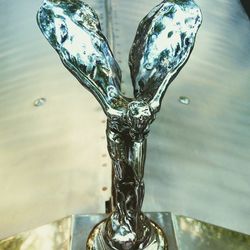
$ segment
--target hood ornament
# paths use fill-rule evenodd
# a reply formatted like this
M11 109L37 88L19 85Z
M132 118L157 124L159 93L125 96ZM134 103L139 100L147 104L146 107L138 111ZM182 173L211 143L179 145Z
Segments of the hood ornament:
M77 79L87 89L96 97L107 117L107 128L106 132L109 154L112 160L113 173L113 211L108 218L96 226L90 234L87 244L87 249L97 250L102 249L149 249L153 250L160 249L167 249L167 242L163 230L156 224L145 216L141 211L144 195L144 168L146 156L147 138L150 124L154 121L156 114L160 109L163 97L168 87L188 60L194 45L196 35L202 21L201 11L193 0L165 0L150 11L140 23L129 56L129 64L134 91L134 97L126 97L121 92L120 86L122 77L120 68L113 55L106 39L102 32L98 17L94 10L80 0L44 0L43 4L37 13L37 22L43 34L59 55L64 65Z

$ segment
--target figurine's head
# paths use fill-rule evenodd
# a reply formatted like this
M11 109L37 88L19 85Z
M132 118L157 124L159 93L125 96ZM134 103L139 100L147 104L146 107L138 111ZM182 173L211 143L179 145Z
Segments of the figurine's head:
M128 125L130 126L131 135L134 136L140 134L144 135L147 134L150 125L154 119L154 115L151 111L150 106L145 101L141 100L129 102L127 116Z

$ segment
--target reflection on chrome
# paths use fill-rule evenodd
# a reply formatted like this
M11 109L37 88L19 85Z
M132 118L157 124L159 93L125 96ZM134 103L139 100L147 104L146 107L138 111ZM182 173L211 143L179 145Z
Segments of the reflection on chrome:
M190 218L182 216L173 216L173 221L175 234L177 238L178 244L179 249L200 249L209 250L211 249L244 250L248 249L250 245L250 236L246 235L219 227Z
M147 139L150 124L154 121L156 114L160 109L162 99L169 85L187 61L194 45L196 35L202 20L200 8L191 0L174 0L164 1L154 8L140 23L130 52L129 63L134 90L134 98L122 96L120 88L121 80L121 71L113 55L106 39L102 33L97 14L86 4L79 0L45 0L37 15L37 20L42 33L57 52L66 68L96 97L107 116L107 136L108 148L113 167L114 207L113 211L109 218L101 223L92 231L87 244L87 249L167 249L167 242L161 229L153 222L148 219L141 211L144 195L144 183L143 178L146 155Z
M68 250L70 246L71 220L71 216L61 220L44 226L38 228L34 230L23 233L6 239L7 240L0 241L0 250L28 250L32 249L37 250L54 250L58 249L63 250Z

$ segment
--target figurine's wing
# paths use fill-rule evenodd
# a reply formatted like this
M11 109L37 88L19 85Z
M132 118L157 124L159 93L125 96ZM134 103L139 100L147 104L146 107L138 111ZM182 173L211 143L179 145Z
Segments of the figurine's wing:
M118 112L119 108L113 109L112 107L117 103L126 102L120 94L121 71L111 52L107 41L101 32L101 29L97 14L86 4L79 0L44 0L43 4L39 10L37 16L38 24L43 34L59 55L63 63L66 67L79 81L82 85L92 92L101 104L106 114L113 112Z
M157 112L160 108L162 98L168 86L184 65L188 58L193 48L197 31L202 21L201 11L197 5L191 0L171 0L164 1L153 9L139 24L133 45L130 52L129 63L134 90L135 97L138 99L143 99L150 103L151 108Z

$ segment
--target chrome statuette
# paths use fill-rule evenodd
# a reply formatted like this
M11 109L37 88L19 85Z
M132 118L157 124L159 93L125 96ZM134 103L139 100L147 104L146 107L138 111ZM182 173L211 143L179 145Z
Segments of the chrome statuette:
M106 133L109 153L112 160L113 172L113 211L108 218L97 225L90 234L87 244L87 249L149 249L153 250L160 249L167 249L167 242L163 231L159 226L144 215L141 210L144 197L144 183L143 179L147 144L147 138L150 124L154 121L156 114L160 109L161 102L167 88L187 61L193 48L197 32L202 21L201 11L193 0L175 0L163 1L145 16L139 25L129 56L129 63L134 91L134 97L126 97L121 92L121 71L101 30L97 14L86 4L79 0L44 0L43 4L38 12L37 17L38 24L43 34L59 55L66 68L77 78L79 82L93 94L99 102L107 117L107 128Z

